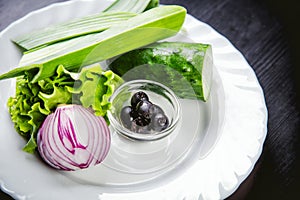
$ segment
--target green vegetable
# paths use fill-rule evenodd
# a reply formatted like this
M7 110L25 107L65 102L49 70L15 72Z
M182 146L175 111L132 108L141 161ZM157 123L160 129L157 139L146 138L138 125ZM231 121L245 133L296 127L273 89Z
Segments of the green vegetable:
M119 24L117 23L122 23L132 17L136 16L136 14L127 12L110 12L106 13L102 13L85 17L68 22L55 25L36 31L25 34L13 39L14 42L23 48L27 50L32 50L38 48L42 48L43 46L47 46L54 43L72 38L89 34L103 31L114 25Z
M111 109L111 104L109 101L110 96L112 95L115 90L123 81L120 77L111 71L102 71L101 67L99 67L96 64L95 67L89 68L85 68L81 71L79 79L74 83L74 87L68 87L68 91L73 94L78 94L74 98L74 102L80 102L84 107L88 108L88 107L92 108L97 116L106 116L107 110Z
M45 79L34 83L30 81L33 76L35 76L36 71L27 71L23 77L17 77L16 92L15 97L10 97L7 104L8 105L11 118L18 133L28 141L23 150L30 153L34 152L36 148L36 135L46 116L55 111L56 107L60 104L81 104L87 108L91 107L96 110L95 114L106 117L106 113L110 106L108 99L113 93L115 88L122 83L122 79L110 71L103 71L99 65L96 65L90 68L86 68L79 74L79 78L75 78L78 74L70 72L61 65L59 65L56 70L54 75ZM95 98L90 99L91 95Z
M107 8L103 11L105 12L110 11L124 11L136 13L141 13L144 11L158 6L159 2L159 0L117 0Z
M71 39L66 41L60 42L32 52L25 53L20 62L20 67L12 70L6 74L0 75L0 79L10 78L22 75L27 71L33 69L38 70L38 72L31 81L36 82L45 78L52 76L55 72L56 67L61 64L68 70L78 70L81 66L85 66L100 61L105 60L129 51L174 35L180 30L184 21L186 14L186 9L180 6L161 6L149 10L129 19L126 24L113 26L107 30L100 33L91 34L84 36Z
M102 12L97 14L96 14L69 21L55 25L50 26L46 28L35 31L25 34L13 39L14 42L26 50L34 50L38 48L42 48L51 44L55 43L72 38L103 31L116 24L121 23L138 14L155 7L159 6L159 0L117 0Z
M159 6L159 0L151 0L145 10L148 10L156 7Z
M67 91L66 86L72 86L73 82L72 78L61 70L61 67L59 67L56 72L56 76L53 78L47 78L35 83L31 83L30 80L31 76L36 72L34 71L27 71L24 77L18 77L16 84L16 92L15 97L10 97L7 104L9 108L9 112L11 116L12 121L18 133L25 138L28 142L24 148L24 151L32 153L36 147L36 134L45 117L49 114L55 109L57 104L66 103L71 103L72 98L71 94Z
M211 46L207 44L174 42L163 42L161 43L157 43L131 51L120 56L115 59L111 59L109 66L110 69L119 75L125 80L144 79L154 80L162 83L169 87L181 98L199 99L205 101L207 100L210 92L212 77L212 57Z

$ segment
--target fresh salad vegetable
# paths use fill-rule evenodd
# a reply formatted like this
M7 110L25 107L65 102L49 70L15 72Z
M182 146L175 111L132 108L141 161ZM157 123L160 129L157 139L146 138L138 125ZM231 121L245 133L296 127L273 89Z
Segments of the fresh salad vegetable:
M117 0L104 10L104 12L113 11L124 11L136 13L141 13L145 11L158 6L159 4L159 0Z
M79 37L64 41L33 51L25 53L21 59L20 64L21 67L16 68L7 73L0 75L0 79L10 78L22 75L27 71L33 69L38 70L38 72L32 81L35 82L51 76L55 73L55 67L61 64L68 70L78 70L81 66L85 66L97 62L105 60L129 51L174 35L180 30L184 21L186 14L186 9L180 6L170 5L172 6L163 6L154 8L149 10L129 19L125 25L116 25L111 27L107 30L100 33L90 34L85 36Z
M85 17L67 22L55 25L49 26L46 28L42 29L22 35L12 39L15 43L26 50L30 50L32 51L36 49L51 45L51 44L55 43L69 39L93 33L97 33L106 30L112 26L116 25L120 23L124 22L130 18L136 16L136 13L124 12L105 12L107 13L102 13Z
M213 64L212 56L211 45L207 44L175 42L159 42L161 43L156 43L131 51L109 61L109 68L127 81L137 79L148 79L160 82L173 90L179 97L184 98L199 99L205 101L207 100L210 92L212 77L212 62ZM192 88L186 86L188 83Z
M94 111L95 115L99 116L103 116L106 118L107 111L111 108L111 104L109 101L110 97L118 86L119 86L123 83L123 79L121 78L110 70L103 71L99 64L97 64L92 67L85 68L80 72L79 79L76 79L75 84L71 87L68 86L68 91L73 94L73 101L80 104L87 108L91 107Z
M107 125L103 117L94 115L93 110L85 108L80 105L59 105L54 112L47 116L40 129L39 130L37 140L38 146L38 150L42 158L51 166L58 169L72 171L85 168L96 165L103 161L109 151L110 143L110 133Z
M151 0L147 6L145 10L145 11L156 7L159 6L159 0Z
M18 133L27 140L24 151L32 153L37 149L42 158L52 167L64 170L74 170L81 169L101 163L108 153L110 145L109 121L106 112L112 108L109 99L117 87L127 80L144 78L160 82L172 89L181 98L195 98L207 101L210 89L212 70L212 59L211 46L207 44L172 42L154 43L178 33L183 25L186 14L186 8L174 5L158 6L160 0L117 0L101 13L53 26L15 38L14 42L25 49L18 67L0 76L0 80L17 77L15 96L8 99L9 113ZM138 92L131 99L131 105L123 108L121 115L124 126L133 131L147 133L159 132L165 130L170 124L169 120L160 106L153 104L145 93ZM107 60L109 64L109 69L103 70L98 62ZM136 70L138 66L147 66L141 71ZM192 91L188 90L185 83L192 87Z
M81 104L87 108L92 107L95 111L95 115L106 117L106 112L111 106L108 100L109 96L114 92L115 88L119 86L123 81L120 77L110 71L103 71L99 65L95 65L89 68L84 68L79 74L70 72L61 65L57 67L55 75L35 83L31 82L31 78L35 76L36 71L32 70L26 72L25 76L17 78L16 87L16 92L15 96L9 98L8 103L9 111L13 122L18 133L25 138L28 142L24 148L24 151L32 153L35 151L37 145L36 142L36 135L41 125L47 116L48 115L54 112L58 105L63 104Z
M111 4L108 8L101 12L96 14L72 20L62 23L55 25L49 26L45 28L33 31L26 34L21 35L13 39L14 42L26 50L32 50L44 47L49 45L55 43L65 40L89 34L103 31L114 25L124 22L130 18L138 14L150 9L158 6L159 2L158 0L117 0Z

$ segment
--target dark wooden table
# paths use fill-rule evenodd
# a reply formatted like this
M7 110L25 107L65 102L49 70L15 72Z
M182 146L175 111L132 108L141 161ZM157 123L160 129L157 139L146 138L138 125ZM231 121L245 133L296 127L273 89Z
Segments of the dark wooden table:
M300 51L298 47L300 46L299 41L300 34L296 27L300 25L298 13L300 8L293 0L285 0L284 2L277 0L262 0L264 1L255 0L160 0L164 4L175 4L182 5L187 8L188 12L200 20L212 26L219 32L227 37L243 54L256 73L259 80L264 91L269 114L268 127L268 134L264 146L263 152L252 173L228 199L248 199L263 200L268 199L277 200L291 200L296 199L297 189L300 190L299 179L300 166L298 161L300 141L299 143L299 135L300 113L296 103L299 94L299 72L300 64L297 55ZM55 2L61 2L65 0L0 0L0 32L10 24L30 12L48 5ZM0 191L0 200L12 199L4 193Z

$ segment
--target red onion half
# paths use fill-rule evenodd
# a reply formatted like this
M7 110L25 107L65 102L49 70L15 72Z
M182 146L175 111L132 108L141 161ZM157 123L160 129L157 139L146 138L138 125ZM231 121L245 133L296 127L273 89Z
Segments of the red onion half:
M40 129L37 136L38 151L43 159L51 166L57 169L72 171L89 167L98 164L103 161L108 153L111 139L109 130L106 122L103 117L94 115L92 110L85 108L80 105L65 105L57 107L55 112L47 116Z

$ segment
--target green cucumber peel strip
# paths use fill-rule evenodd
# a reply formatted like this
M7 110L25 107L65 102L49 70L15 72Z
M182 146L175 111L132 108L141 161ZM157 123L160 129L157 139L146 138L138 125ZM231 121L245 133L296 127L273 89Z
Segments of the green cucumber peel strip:
M24 54L20 62L20 68L16 68L0 76L0 79L11 78L22 75L28 70L37 68L38 72L31 80L33 82L46 78L54 74L57 66L61 64L64 65L67 70L73 71L79 70L81 66L85 66L94 63L105 60L152 43L175 35L181 28L185 19L186 13L186 9L180 6L170 5L172 6L161 6L149 10L129 19L126 24L113 26L105 31L76 38L54 44L38 50Z

